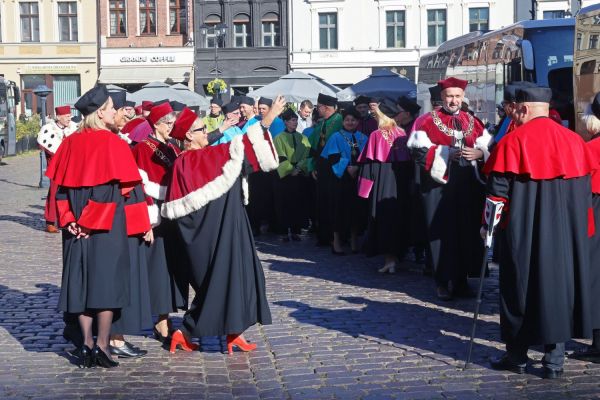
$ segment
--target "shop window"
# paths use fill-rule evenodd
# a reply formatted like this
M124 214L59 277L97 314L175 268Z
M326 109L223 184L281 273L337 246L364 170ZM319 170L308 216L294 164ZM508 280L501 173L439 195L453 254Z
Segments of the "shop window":
M39 10L37 2L19 2L20 13L21 33L21 42L40 42L39 31Z
M21 113L25 114L26 116L30 116L34 114L41 114L41 103L38 98L32 91L39 85L47 85L46 75L21 75L22 85ZM47 109L50 109L47 101Z
M126 19L126 4L125 0L109 0L109 9L110 31L110 36L126 36L126 28L127 24Z
M61 42L78 41L77 7L77 3L73 1L68 2L58 2L58 15L59 35L59 39Z
M170 34L187 34L187 19L186 0L169 0L169 8L170 30Z
M139 0L139 13L140 31L140 35L156 35L156 11L155 0Z
M234 29L233 34L234 39L233 42L234 47L250 47L250 17L246 14L237 14L233 20Z

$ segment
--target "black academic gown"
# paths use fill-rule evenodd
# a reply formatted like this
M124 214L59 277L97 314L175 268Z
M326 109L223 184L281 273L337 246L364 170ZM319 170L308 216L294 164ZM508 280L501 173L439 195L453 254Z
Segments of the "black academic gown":
M594 229L590 219L592 203L590 176L591 165L580 136L545 118L539 118L522 126L498 143L484 169L489 176L487 186L488 198L505 200L506 206L498 230L498 238L501 242L500 269L500 310L501 336L503 341L523 345L551 344L564 342L572 338L590 337L592 326L590 295L590 235Z

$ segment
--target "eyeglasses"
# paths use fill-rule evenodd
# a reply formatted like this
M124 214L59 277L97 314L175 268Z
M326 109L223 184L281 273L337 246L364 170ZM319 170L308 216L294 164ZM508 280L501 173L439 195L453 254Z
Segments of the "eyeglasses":
M199 132L206 131L206 127L203 127L195 129L191 132Z

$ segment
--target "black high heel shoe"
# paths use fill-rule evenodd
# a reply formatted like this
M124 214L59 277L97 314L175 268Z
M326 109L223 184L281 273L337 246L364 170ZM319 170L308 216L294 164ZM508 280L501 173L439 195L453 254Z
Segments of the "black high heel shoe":
M83 345L80 349L79 354L80 352L80 357L81 363L80 367L83 368L91 368L95 366L92 349L85 345Z
M169 341L169 336L164 336L158 331L156 327L154 327L153 330L153 334L155 339L159 341L160 343L164 344L164 343Z
M118 362L114 361L107 356L98 346L95 346L93 350L92 351L92 355L96 365L97 365L104 368L112 368L118 366L119 364Z

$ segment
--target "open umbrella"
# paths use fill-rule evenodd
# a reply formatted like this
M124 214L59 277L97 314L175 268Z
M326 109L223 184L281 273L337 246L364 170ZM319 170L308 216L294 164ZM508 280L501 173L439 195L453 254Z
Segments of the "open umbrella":
M410 79L386 69L382 69L375 72L365 79L337 93L338 99L342 101L350 101L360 95L385 98L396 99L402 96L416 98L416 85Z
M197 93L190 90L187 86L180 83L178 83L171 86L171 88L176 90L180 96L184 99L183 103L190 107L198 106L201 109L208 109L210 106L210 101L205 97Z
M334 97L340 89L333 85L327 83L317 76L306 74L298 71L294 71L267 85L261 88L248 93L249 96L256 98L261 96L269 98L274 98L278 95L284 95L288 102L300 103L304 100L309 100L315 103L320 92Z
M178 90L174 89L169 85L163 82L152 82L145 85L139 90L133 93L132 94L130 100L134 101L138 104L145 100L156 102L167 98L170 101L178 101L185 104L185 100Z

